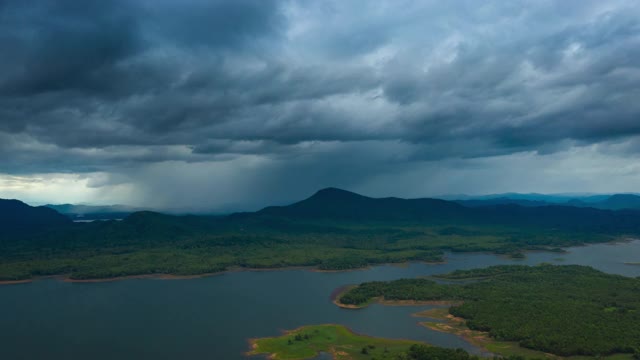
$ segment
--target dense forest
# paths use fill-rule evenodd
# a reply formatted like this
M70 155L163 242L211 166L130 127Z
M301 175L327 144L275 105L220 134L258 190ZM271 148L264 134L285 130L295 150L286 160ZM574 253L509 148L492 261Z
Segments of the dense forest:
M487 358L469 354L469 353L462 349L452 349L433 346L429 346L418 344L416 344L411 346L406 353L399 354L396 356L396 360L474 360L487 359ZM524 358L517 356L511 356L507 357L494 357L493 360L524 360Z
M517 341L523 347L564 356L575 355L603 355L617 353L640 353L640 279L607 274L582 266L564 266L542 265L534 267L512 265L465 271L460 270L439 277L448 280L474 279L461 284L442 284L426 279L406 279L388 282L374 282L364 283L343 294L339 300L343 304L366 304L372 297L383 297L387 300L461 300L462 304L449 308L451 314L465 319L468 328L488 332L490 336L498 340Z
M18 201L0 200L0 280L28 279L34 276L64 274L76 279L101 278L145 274L191 275L223 271L232 267L255 268L274 268L290 266L312 266L324 270L342 270L362 267L372 264L413 261L441 262L445 251L487 251L519 257L522 250L544 250L561 251L560 247L585 243L610 241L639 231L638 211L616 211L556 206L528 208L515 205L468 208L453 202L433 199L418 199L408 200L393 198L375 199L336 189L324 189L309 198L289 206L269 207L254 213L239 213L226 216L174 216L151 212L136 212L119 221L98 221L91 223L76 223L48 208L29 206Z
M342 270L362 267L372 264L414 261L441 262L445 251L488 251L505 254L516 254L523 249L542 249L559 251L556 247L614 239L609 235L495 226L442 226L425 224L340 222L328 220L302 221L273 217L226 219L192 216L171 216L149 212L133 213L123 221L105 221L77 224L26 236L14 236L0 241L0 280L28 279L34 276L66 274L76 279L103 278L143 274L165 274L188 275L218 272L234 267L255 268L275 268L291 266L312 266L324 270Z

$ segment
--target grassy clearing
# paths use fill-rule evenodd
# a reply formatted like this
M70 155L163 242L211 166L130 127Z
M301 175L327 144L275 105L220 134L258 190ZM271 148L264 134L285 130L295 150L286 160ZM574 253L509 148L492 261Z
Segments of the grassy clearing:
M398 354L406 352L410 347L419 342L406 340L395 340L370 337L356 334L342 325L327 324L307 326L287 332L283 336L250 340L252 350L247 353L249 355L268 354L271 359L286 360L297 360L313 358L321 352L330 353L335 360L350 359L354 360L387 359L394 359Z

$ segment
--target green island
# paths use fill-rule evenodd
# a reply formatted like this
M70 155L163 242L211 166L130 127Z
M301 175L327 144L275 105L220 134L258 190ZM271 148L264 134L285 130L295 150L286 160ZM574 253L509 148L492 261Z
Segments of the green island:
M449 282L445 284L429 279L405 279L387 282L368 282L349 289L338 297L337 303L348 306L363 306L378 298L387 301L457 301L455 305L418 314L441 321L421 323L433 329L460 335L472 343L501 356L545 357L549 354L562 357L605 356L640 359L640 279L602 273L589 267L570 265L558 266L544 264L534 267L514 265L495 266L483 269L459 270L438 277Z
M313 358L321 352L330 354L334 360L368 360L377 359L400 360L430 360L434 359L451 360L479 360L479 357L472 355L461 349L452 349L436 347L410 340L395 340L358 335L342 325L327 324L306 326L290 331L278 337L255 339L250 340L251 350L246 354L251 355L268 354L270 359L279 360L299 360ZM513 357L514 360L521 358Z

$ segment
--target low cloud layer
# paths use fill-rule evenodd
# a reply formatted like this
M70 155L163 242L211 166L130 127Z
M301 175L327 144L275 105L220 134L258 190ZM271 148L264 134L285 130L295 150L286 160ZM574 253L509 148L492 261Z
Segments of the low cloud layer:
M289 201L326 186L341 186L375 195L421 196L442 193L520 191L637 191L636 159L640 150L640 7L636 1L461 1L448 2L382 1L105 1L0 1L0 174L0 196L63 201L64 194L31 186L29 192L16 184L16 179L62 181L74 178L88 179L73 184L78 201L205 209L239 209ZM534 181L536 173L553 177Z

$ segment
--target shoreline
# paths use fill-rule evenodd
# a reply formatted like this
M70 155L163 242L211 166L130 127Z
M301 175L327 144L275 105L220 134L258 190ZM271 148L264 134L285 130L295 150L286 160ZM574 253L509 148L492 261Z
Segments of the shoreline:
M435 261L431 262L427 261L414 260L402 262L393 262L377 263L369 264L363 267L337 270L332 270L320 269L316 267L312 267L311 272L324 273L336 273L349 272L362 271L369 270L377 266L390 266L403 267L413 263L416 263L428 265L442 265L447 263L447 261L444 257L443 260Z
M304 325L291 330L280 330L280 336L274 336L258 338L251 338L247 340L250 350L242 353L246 356L251 356L264 355L269 359L275 359L276 354L272 353L273 354L266 355L268 353L256 353L255 351L258 347L257 342L264 339L269 339L287 335L301 331L314 326L330 326L341 327L347 330L352 335L372 339L394 341L428 345L429 346L433 346L432 344L423 341L399 338L385 338L359 333L348 326L336 323L325 323L327 324L309 325ZM321 351L318 351L314 356L318 356Z
M333 304L341 308L348 309L352 309L352 310L365 308L369 304L363 305L350 305L339 303L338 299L344 294L357 286L358 285L344 285L333 290L330 295L330 299Z
M491 357L496 355L506 357L513 355L527 358L550 359L569 359L581 357L578 355L563 356L521 346L517 341L512 341L498 340L492 337L489 332L469 329L466 325L466 319L461 317L457 317L449 313L449 307L441 307L415 313L411 315L417 318L430 319L436 321L419 321L418 324L431 330L457 336L484 353L484 357ZM618 355L631 356L629 353L616 353L605 355L602 359L614 358ZM489 348L499 347L501 350L496 351Z
M154 274L147 274L129 275L104 278L74 279L70 277L70 274L61 274L40 276L36 276L28 279L10 280L0 280L0 286L4 285L25 284L41 280L53 279L64 282L73 283L98 283L137 279L170 280L180 280L202 278L223 275L228 273L245 272L263 272L300 270L321 273L336 273L368 270L375 266L398 265L417 263L432 265L444 264L447 261L430 262L410 261L402 263L386 263L374 264L361 268L338 270L323 270L313 266L290 266L271 268L246 268L238 266L232 266L225 270L217 272L188 275L180 275L160 273Z
M95 283L119 281L123 280L142 279L167 280L178 280L202 278L237 272L288 271L293 270L303 270L321 273L335 273L367 270L377 266L395 266L408 265L414 263L420 263L428 265L438 265L447 263L446 256L443 261L428 262L422 261L392 262L388 263L370 264L361 268L338 270L323 270L316 267L318 266L289 266L273 268L246 268L238 266L232 266L225 270L216 272L199 274L186 275L164 274L159 273L155 274L147 274L129 275L104 278L76 279L71 278L69 274L61 274L40 276L36 276L28 279L6 280L0 280L0 286L26 284L41 280L52 279L70 283ZM636 241L640 241L640 239L627 236L610 241L591 243L586 243L562 247L565 253L567 248L576 247L583 247L600 244L613 245L628 243ZM488 254L496 256L502 255L486 251L468 252L463 252L447 251L451 253ZM337 306L352 309L358 309L364 306L360 306L339 304L332 299ZM522 250L525 254L531 252L546 252L551 250ZM628 265L639 265L635 263L624 263ZM433 305L435 304L429 303L423 305Z
M355 310L362 309L366 308L372 304L379 304L385 306L416 306L414 307L423 306L437 306L446 307L455 306L461 303L461 301L439 300L426 300L422 301L412 300L386 300L381 297L375 297L366 303L359 305L351 305L339 303L337 298L332 301L335 305L341 308Z
M0 280L0 286L3 285L11 285L24 284L29 283L33 281L32 279L24 279L22 280Z
M375 297L363 304L357 305L343 304L339 302L339 298L344 294L357 286L358 285L347 285L336 288L332 291L330 298L333 304L341 308L353 310L363 309L373 304L380 304L386 306L444 306L449 307L458 305L462 303L461 301L449 300L427 300L423 301L409 300L386 300L382 297Z
M419 325L434 331L450 334L459 337L482 352L484 357L492 357L497 355L503 357L510 356L509 352L496 352L489 349L489 344L509 344L517 349L517 353L526 352L531 358L550 359L563 359L561 356L523 347L516 342L508 341L506 342L497 340L491 337L488 332L469 329L465 324L466 319L449 314L449 307L436 308L412 314L413 317L431 319L437 321L418 321Z
M488 350L486 344L491 338L488 334L488 332L475 331L467 328L463 329L465 319L453 316L448 311L446 307L447 311L446 315L442 316L437 313L428 311L412 314L412 316L420 318L428 318L438 320L438 322L421 321L419 324L434 331L451 334L457 336L486 353L492 354L492 352Z
M162 273L130 275L102 278L76 279L70 277L70 274L59 274L33 277L29 279L13 280L0 280L0 286L4 285L23 284L31 283L36 281L52 279L63 282L72 283L97 283L110 282L139 279L164 280L184 280L202 278L223 275L227 273L244 272L257 272L278 271L301 270L308 270L312 267L302 266L291 266L293 267L273 268L253 268L231 267L226 270L217 272L197 274L187 275L179 275Z

